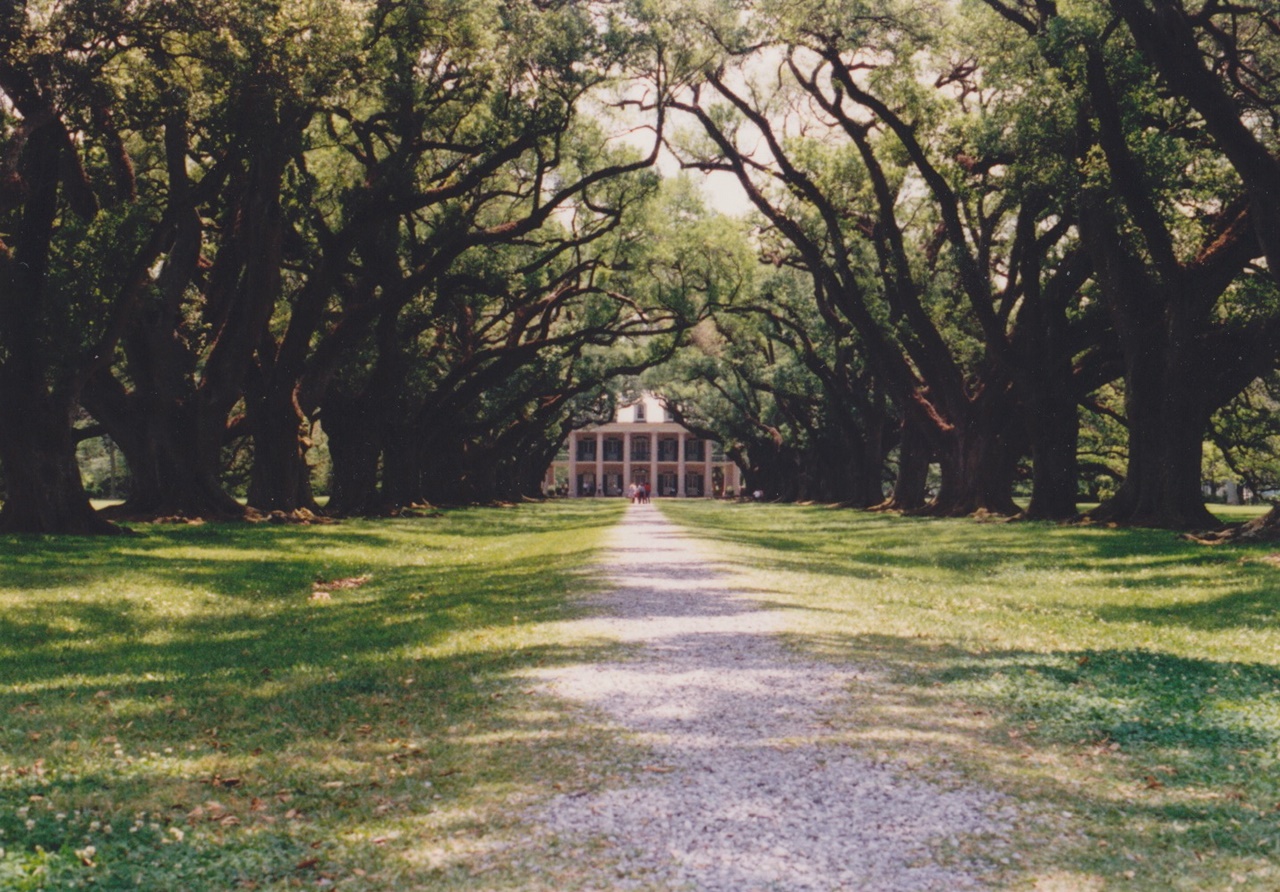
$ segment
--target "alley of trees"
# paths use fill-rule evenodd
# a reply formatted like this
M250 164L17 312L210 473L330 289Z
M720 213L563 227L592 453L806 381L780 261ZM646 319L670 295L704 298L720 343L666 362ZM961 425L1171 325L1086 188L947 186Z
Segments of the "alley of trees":
M537 497L544 471L570 430L608 417L628 387L658 388L688 427L723 444L752 487L780 499L814 499L954 516L979 512L1065 520L1096 496L1095 520L1202 529L1213 527L1202 484L1205 447L1255 493L1279 488L1276 367L1280 351L1280 19L1267 4L1141 0L466 0L0 0L0 532L114 532L119 518L242 517L246 511L321 512L312 489L317 437L324 437L328 514L383 514L414 505ZM76 456L79 443L107 437L129 480L123 504L95 512ZM731 218L706 203L700 184L707 175L750 207Z

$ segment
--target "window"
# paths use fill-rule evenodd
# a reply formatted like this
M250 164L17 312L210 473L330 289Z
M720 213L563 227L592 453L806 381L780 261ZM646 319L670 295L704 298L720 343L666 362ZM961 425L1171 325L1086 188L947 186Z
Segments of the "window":
M674 473L663 473L659 475L658 492L659 496L677 496L677 475Z
M687 472L685 479L685 492L688 497L700 497L705 495L704 488L704 475L698 472Z
M591 461L595 460L596 454L596 442L594 437L579 439L577 443L577 461Z
M623 441L619 438L608 438L604 440L603 449L603 461L622 461L623 457Z
M637 461L647 461L650 457L650 442L647 436L632 438L631 453L632 460Z
M685 446L685 459L691 461L703 461L705 456L705 441L691 439L686 441Z
M639 422L646 422L646 408L644 403L640 402L635 405L634 421Z
M658 457L659 461L668 462L678 461L678 456L679 440L668 438L659 441L658 448Z

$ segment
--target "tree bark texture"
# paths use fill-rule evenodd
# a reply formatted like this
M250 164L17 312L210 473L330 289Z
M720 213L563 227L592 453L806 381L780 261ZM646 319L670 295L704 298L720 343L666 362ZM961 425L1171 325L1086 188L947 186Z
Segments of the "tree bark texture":
M4 469L6 497L0 512L0 533L112 534L122 532L93 509L84 490L76 457L76 446L69 407L46 395L32 394L20 395L7 376L0 376L0 388L7 394L0 398L0 466Z

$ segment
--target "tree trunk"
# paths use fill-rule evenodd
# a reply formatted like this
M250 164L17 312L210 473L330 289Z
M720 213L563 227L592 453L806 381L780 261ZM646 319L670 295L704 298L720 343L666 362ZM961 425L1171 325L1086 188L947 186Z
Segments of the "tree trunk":
M441 457L426 440L420 425L390 425L384 447L384 462L382 479L381 502L383 508L390 511L428 503L424 481L430 473L433 482L447 476L440 466Z
M774 501L795 501L798 496L798 484L795 463L789 459L782 448L767 449L768 454L758 458L760 451L765 451L762 443L756 443L748 452L750 459L750 466L746 473L745 488L750 492L763 491L765 500Z
M74 333L56 329L64 307L50 299L49 277L55 232L59 229L59 187L63 170L79 165L69 136L43 88L12 90L16 78L6 77L6 119L17 106L29 130L25 139L8 139L0 169L5 185L0 201L6 227L0 247L0 465L4 469L6 498L0 512L0 532L96 534L121 532L95 513L84 490L76 458L72 413L84 368L76 365L82 346L68 344ZM73 177L67 177L67 191L78 191L91 207L83 205L76 211L87 220L97 209L87 183L73 190ZM8 3L5 26L14 25L19 18ZM6 74L13 75L12 66L5 64ZM75 206L75 197L63 195Z
M927 483L931 452L928 442L915 422L905 418L900 425L897 470L894 488L889 498L875 506L875 510L914 512L924 507L927 500Z
M939 494L921 513L933 516L959 517L981 512L1004 516L1015 516L1020 510L1013 499L1013 479L1018 460L1024 452L1021 440L1022 408L1016 402L1012 388L999 386L990 380L982 392L968 404L967 409L950 430L933 431L941 474Z
M884 501L882 476L885 462L885 438L887 419L883 411L867 415L864 421L864 429L861 441L861 454L860 471L856 487L849 500L858 507L867 508L878 505Z
M1201 484L1202 445L1209 414L1192 379L1197 365L1186 355L1170 356L1174 351L1155 343L1154 333L1148 333L1146 350L1135 347L1126 350L1125 402L1129 428L1129 455L1125 480L1116 494L1088 515L1092 520L1176 529L1217 529L1223 525L1205 507Z
M116 534L124 531L107 521L93 509L84 490L76 457L76 446L70 412L49 397L21 399L9 387L12 382L5 380L5 394L0 399L0 466L4 468L6 497L0 512L0 533L23 533Z
M851 424L827 432L802 459L803 467L797 467L797 476L804 481L798 492L800 498L839 503L863 507L879 503L883 497L878 491L881 457L877 445L872 445L879 435L875 432L868 433ZM867 482L872 479L877 483L875 498L869 501L870 488Z
M1049 281L1043 281L1044 253L1030 249L1023 254L1022 273L1025 295L1011 343L1014 360L1007 364L1014 381L1015 393L1026 415L1026 432L1032 459L1032 492L1029 506L1021 517L1036 520L1066 520L1076 517L1079 476L1077 453L1079 430L1077 369L1071 327L1065 310L1093 268L1088 251L1076 251L1056 269ZM1037 244L1033 214L1019 216L1019 227L1026 244Z
M1076 516L1079 479L1077 456L1079 425L1077 405L1074 392L1062 392L1062 385L1071 381L1053 378L1023 390L1032 460L1032 493L1030 503L1022 518L1036 520L1065 520Z
M331 401L322 411L321 424L328 438L332 472L330 483L330 500L326 509L329 514L356 516L376 514L379 509L379 468L382 451L382 434L380 421L373 414L357 406L341 408Z
M557 450L557 446L545 446L540 449L534 448L522 454L515 470L518 487L518 498L527 499L543 499L546 494L543 489L547 469L554 461Z
M125 503L108 511L112 517L147 519L172 516L226 520L244 518L244 507L227 493L221 483L222 453L226 432L225 418L219 413L207 416L188 402L157 407L126 420L97 415L119 446L130 470L131 492Z
M291 512L300 509L319 511L311 486L311 469L306 459L306 451L310 444L307 434L307 422L293 398L283 401L267 395L260 400L249 398L249 418L254 448L248 496L249 505L259 510Z
M939 456L941 482L938 497L922 512L931 516L962 517L981 512L1005 516L1015 515L1020 511L1012 496L1013 473L1018 459L1017 450L1012 449L1006 430L999 429L974 430L967 427L955 430L953 440Z

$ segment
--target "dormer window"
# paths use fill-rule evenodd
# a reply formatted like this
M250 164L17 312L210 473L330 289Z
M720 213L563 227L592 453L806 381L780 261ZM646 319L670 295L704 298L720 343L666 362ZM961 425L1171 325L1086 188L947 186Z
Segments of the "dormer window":
M645 404L642 402L636 404L634 420L637 422L646 422L646 409Z

